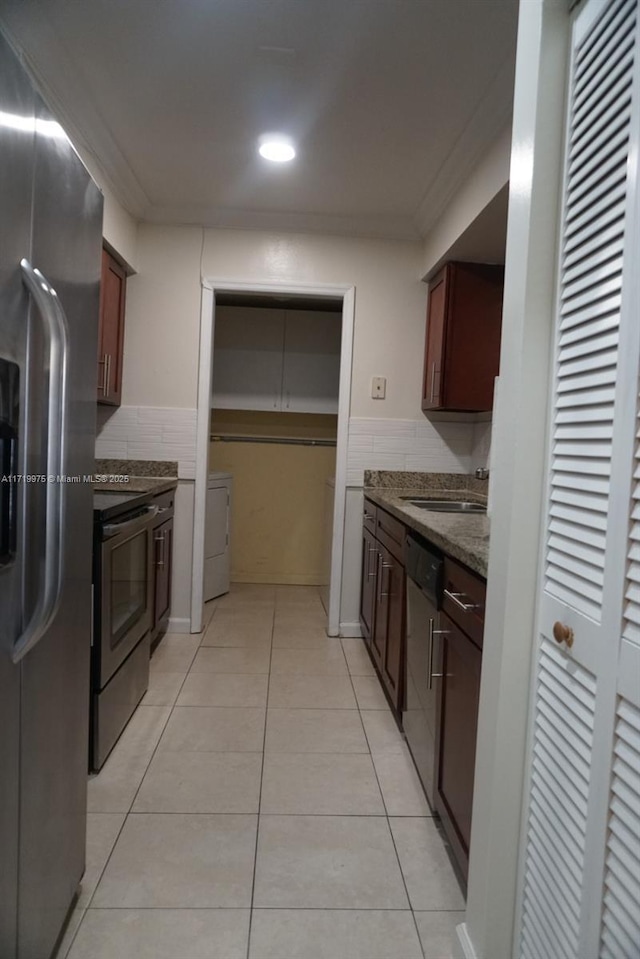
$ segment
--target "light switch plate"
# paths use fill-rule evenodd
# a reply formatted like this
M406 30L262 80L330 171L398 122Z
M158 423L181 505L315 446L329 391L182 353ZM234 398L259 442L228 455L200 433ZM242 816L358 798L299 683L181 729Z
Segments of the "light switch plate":
M384 399L386 394L386 378L381 376L372 377L371 386L371 396L375 399Z

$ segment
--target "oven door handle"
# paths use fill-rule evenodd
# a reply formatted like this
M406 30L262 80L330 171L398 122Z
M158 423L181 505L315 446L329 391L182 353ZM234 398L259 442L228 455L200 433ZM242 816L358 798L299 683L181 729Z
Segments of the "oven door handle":
M12 661L17 664L38 643L50 626L58 610L64 577L64 542L66 491L64 477L66 465L68 387L68 355L69 345L68 322L56 292L41 272L31 266L28 260L22 259L20 263L24 282L39 312L48 348L47 449L46 457L45 528L43 579L36 606L24 630L13 646Z
M138 529L143 529L148 525L149 519L158 514L158 507L154 506L147 506L143 513L133 518L106 524L101 527L102 539L106 540L116 536L125 535Z

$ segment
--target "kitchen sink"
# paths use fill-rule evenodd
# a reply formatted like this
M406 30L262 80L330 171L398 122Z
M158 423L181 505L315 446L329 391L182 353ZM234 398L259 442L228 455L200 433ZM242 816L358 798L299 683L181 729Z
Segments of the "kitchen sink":
M487 511L487 506L480 503L467 501L445 500L440 500L416 497L400 497L411 505L430 511L461 513L474 513L485 514Z

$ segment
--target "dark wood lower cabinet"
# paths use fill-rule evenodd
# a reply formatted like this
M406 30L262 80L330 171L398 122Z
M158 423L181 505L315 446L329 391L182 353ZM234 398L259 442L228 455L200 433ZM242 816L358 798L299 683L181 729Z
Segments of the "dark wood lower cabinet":
M482 650L443 612L440 618L441 640L439 661L435 670L440 673L437 706L436 734L437 752L435 784L435 803L465 881L467 877L472 811L478 711L482 657Z
M405 614L405 568L384 547L380 547L380 578L378 610L380 614L381 627L378 644L382 655L382 677L392 701L399 711L401 707L402 675L403 667L403 645Z
M375 536L364 527L363 532L362 563L362 574L361 578L362 584L360 610L360 619L364 640L370 642L374 624L376 593L377 564L378 558Z
M154 634L167 623L169 616L171 601L171 586L173 531L173 517L154 529L154 547L155 551L154 564L154 580L155 588L153 630Z
M361 628L375 666L393 707L399 716L402 705L404 670L405 588L405 565L364 525L363 530L362 579L360 614ZM371 508L365 500L365 518Z
M160 494L154 498L154 504L158 509L153 532L153 593L151 637L152 649L157 645L168 626L172 597L171 593L175 490Z
M442 609L440 613L433 671L436 693L434 802L461 876L467 880L471 828L486 586L482 578L446 555L444 562ZM365 500L360 615L363 636L390 702L400 719L405 693L406 651L406 576L403 547L406 529L380 507Z

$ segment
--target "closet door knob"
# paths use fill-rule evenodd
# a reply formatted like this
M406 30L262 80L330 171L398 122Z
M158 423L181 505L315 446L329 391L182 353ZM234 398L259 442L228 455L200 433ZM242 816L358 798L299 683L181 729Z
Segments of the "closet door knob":
M570 649L573 645L574 641L574 632L572 628L558 621L556 621L553 626L553 636L556 642L560 644L564 642Z

